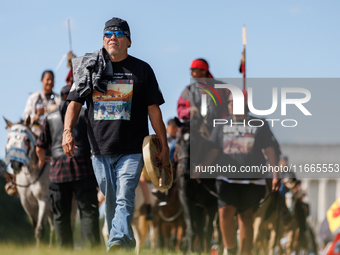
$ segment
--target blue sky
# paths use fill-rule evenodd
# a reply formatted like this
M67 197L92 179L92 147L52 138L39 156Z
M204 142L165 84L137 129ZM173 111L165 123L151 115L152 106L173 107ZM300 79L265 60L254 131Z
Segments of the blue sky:
M1 78L0 85L3 95L0 104L0 115L14 122L20 121L29 94L41 89L41 73L46 69L55 70L63 55L69 51L67 20L71 19L73 52L78 56L101 48L104 23L114 16L126 19L130 25L132 42L129 53L149 63L153 68L167 103L161 107L165 121L176 115L176 103L181 92L190 81L189 66L193 59L202 57L208 60L212 74L216 77L227 78L241 78L238 70L242 49L242 26L247 25L247 76L258 78L338 78L340 71L340 50L339 15L340 1L275 1L271 0L259 1L162 1L158 0L132 1L25 1L0 1L0 72ZM56 73L55 92L59 92L65 84L65 78L68 72L65 61ZM0 158L4 157L4 150L7 137L4 121L0 121ZM277 139L284 142L288 140L284 136ZM330 90L339 91L336 86ZM339 137L332 141L340 142Z

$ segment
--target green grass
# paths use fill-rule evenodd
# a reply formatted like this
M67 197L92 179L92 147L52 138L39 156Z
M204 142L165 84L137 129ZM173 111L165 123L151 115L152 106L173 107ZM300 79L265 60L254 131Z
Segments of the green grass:
M104 248L88 249L78 249L73 250L69 249L59 249L56 247L49 248L47 245L41 245L38 249L33 245L18 245L11 243L10 244L0 243L0 254L3 255L105 255L109 254L122 255L135 255L134 249L128 251L124 250L120 251L117 251L113 253L107 253ZM160 250L153 254L149 248L146 248L141 251L140 255L154 254L157 255L181 255L184 253L167 252L163 252ZM192 253L197 255L199 253Z
M44 245L43 245L38 248L35 248L37 247L31 245L27 246L20 246L13 244L0 244L0 254L5 255L106 255L108 254L105 249L101 248L91 249L81 249L77 250L65 249L59 249L55 247L49 248L48 246ZM127 251L121 250L123 251L118 251L113 254L120 255L135 255L134 250L128 251ZM146 255L147 253L142 252Z

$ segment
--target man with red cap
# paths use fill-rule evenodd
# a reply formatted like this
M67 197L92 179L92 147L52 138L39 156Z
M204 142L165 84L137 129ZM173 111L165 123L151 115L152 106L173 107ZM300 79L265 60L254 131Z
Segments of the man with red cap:
M178 101L177 110L178 115L179 119L184 121L188 121L193 118L201 117L200 111L201 107L201 95L207 93L198 88L205 89L209 91L214 91L214 84L218 84L222 82L214 80L212 75L209 70L209 65L205 59L196 59L191 62L190 71L191 75L195 82L186 87L182 93ZM212 125L212 121L215 116L225 117L227 114L227 109L222 107L222 105L215 106L212 98L207 96L207 113L203 120L207 127L209 131L211 131ZM230 91L226 89L218 89L217 92L222 102L226 102L230 93Z

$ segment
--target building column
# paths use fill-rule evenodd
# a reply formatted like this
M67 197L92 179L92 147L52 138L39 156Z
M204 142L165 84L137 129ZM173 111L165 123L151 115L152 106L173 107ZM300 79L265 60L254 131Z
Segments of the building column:
M301 181L301 187L302 191L306 192L306 195L303 200L305 201L303 202L309 203L310 201L309 196L308 198L309 193L310 183L310 179L308 178L302 178Z
M326 216L326 212L328 208L326 208L326 201L327 189L327 185L328 179L318 179L319 183L318 192L318 206L317 219L318 223L322 223L322 222Z
M340 179L337 179L336 184L336 199L340 198Z

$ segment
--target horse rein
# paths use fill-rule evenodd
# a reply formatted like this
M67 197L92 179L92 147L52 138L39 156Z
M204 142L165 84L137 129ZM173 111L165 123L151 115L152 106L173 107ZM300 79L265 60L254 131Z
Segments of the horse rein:
M28 188L30 186L34 184L39 180L42 175L42 172L43 174L45 168L46 162L45 162L42 167L41 169L40 167L40 171L36 179L32 182L26 185L16 184L18 183L12 182L11 182L13 185L24 188Z
M183 208L181 207L180 207L176 214L168 218L166 217L161 209L161 207L158 211L160 217L163 221L167 222L171 222L178 218L181 214L183 212Z
M210 194L219 199L221 197L218 194L210 189L203 183L198 179L196 179L199 185L200 183ZM262 199L261 200L258 205L260 206L261 205L273 194L274 194L275 191L276 193L275 189L273 190L271 190L267 196ZM278 181L275 186L276 189L280 183L280 181Z

